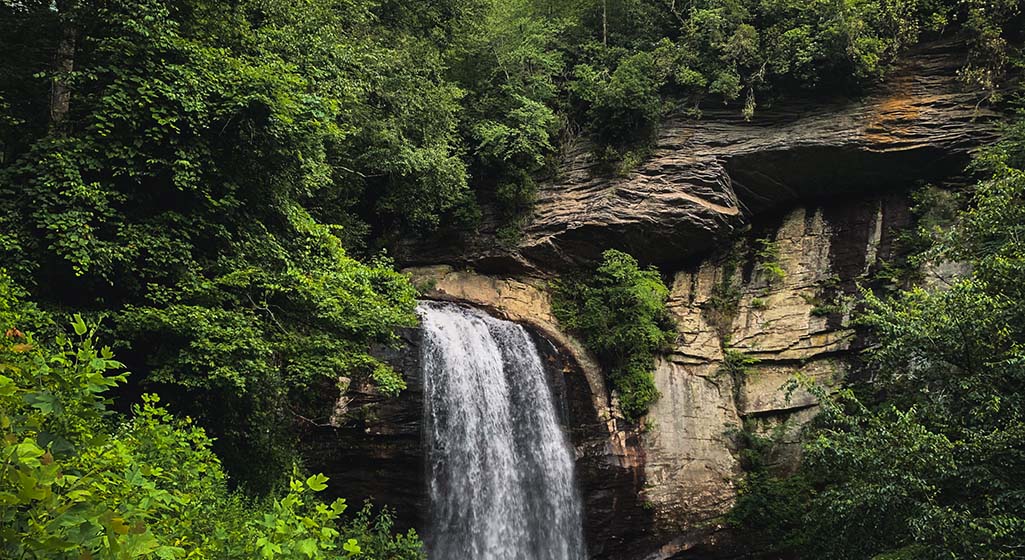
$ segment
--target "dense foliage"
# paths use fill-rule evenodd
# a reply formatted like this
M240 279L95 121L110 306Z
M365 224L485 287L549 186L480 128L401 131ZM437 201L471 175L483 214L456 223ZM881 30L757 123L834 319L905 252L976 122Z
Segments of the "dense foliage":
M386 513L376 518L366 509L346 526L339 523L347 505L340 499L330 504L320 503L314 494L325 489L325 476L293 477L288 490L276 499L256 501L229 490L219 461L212 451L210 438L188 418L176 418L160 407L157 395L145 394L127 418L110 412L108 394L128 377L108 347L97 347L95 331L76 315L72 333L47 340L36 339L26 327L41 317L36 307L17 301L18 291L0 270L0 401L0 554L6 558L46 559L57 558L285 558L334 559L364 557L414 560L423 557L415 534L391 536L391 522Z
M507 202L521 201L530 194L529 172L536 171L552 144L560 119L565 135L583 131L594 135L603 147L600 157L637 159L666 111L700 113L703 106L723 103L750 118L760 103L811 90L854 93L885 75L901 54L924 39L955 37L968 45L969 55L960 73L964 81L993 95L1008 64L1009 38L1020 38L1020 6L1016 0L981 1L927 0L760 1L706 0L685 3L666 0L577 0L566 2L539 0L485 1L485 26L469 28L471 50L455 49L454 77L467 92L468 146L484 165L473 169L486 172L483 184L473 181L479 194L493 187L492 173L497 174L498 196Z
M770 101L799 91L818 90L854 92L882 77L904 51L926 38L955 35L969 45L970 54L961 74L965 81L992 93L1008 61L1008 35L1014 33L1021 9L1017 0L981 1L905 0L882 2L871 0L814 1L765 0L748 2L732 0L698 0L690 3L665 0L579 0L572 2L536 2L529 8L536 17L549 17L561 22L569 119L621 151L647 140L665 111L687 109L698 115L706 102L723 103L751 118L759 102Z
M666 0L345 0L0 0L0 260L6 272L0 295L18 297L19 329L58 338L58 324L77 314L108 326L97 334L137 374L111 390L114 409L137 412L112 434L174 423L173 441L190 441L197 454L181 463L210 465L209 442L141 400L141 393L158 391L171 411L204 427L231 483L261 493L288 486L293 463L292 428L311 387L356 384L391 395L403 389L403 379L367 352L372 344L393 342L395 327L414 324L414 290L387 257L386 248L446 229L469 236L485 217L496 218L510 238L529 211L538 178L551 171L560 145L580 134L595 136L606 160L639 160L663 113L723 102L749 116L761 102L803 90L854 91L882 76L897 56L922 39L944 35L968 42L964 80L990 89L1006 66L1009 38L1022 27L1016 0L814 0L698 0L684 4ZM608 367L625 414L638 417L657 396L651 377L654 351L669 340L665 285L628 256L611 251L591 277L562 284L559 319L580 332ZM128 463L144 459L127 443ZM49 351L68 357L62 342Z
M978 185L973 202L928 258L966 262L972 273L941 290L910 289L886 300L865 292L867 311L862 320L876 342L866 366L869 382L853 386L835 395L821 394L825 406L804 449L804 465L797 477L783 481L762 470L747 481L747 491L734 514L741 523L773 531L766 535L775 546L811 558L863 559L1020 558L1025 540L1025 404L1025 118L1012 125L1005 140L984 152L977 165L990 176Z
M553 311L561 324L566 328L581 335L586 346L593 351L606 370L610 384L615 391L625 416L634 419L641 417L659 396L653 377L656 353L673 341L676 333L673 322L666 308L669 291L655 268L641 269L633 256L614 250L604 252L602 262L594 271L579 278L560 281L554 285Z
M396 240L395 232L430 232L444 223L467 230L479 216L478 201L496 207L504 220L515 222L529 206L535 182L564 135L583 130L621 151L647 140L664 111L724 102L751 116L758 102L809 89L854 91L882 76L900 54L924 38L954 35L971 47L962 74L966 81L992 91L1005 67L1021 9L1015 0L769 1L702 0L685 4L663 0L434 0L417 9L402 2L280 0L236 3L60 0L27 0L0 4L0 49L22 55L0 60L0 162L13 163L58 119L70 133L90 126L94 139L109 134L121 168L164 178L196 196L208 195L222 203L262 182L265 196L289 182L307 212L345 228L340 236L352 246ZM93 263L131 258L110 246L105 256L93 252L103 240L71 239L63 249ZM68 116L54 115L49 77L69 91ZM116 201L82 195L93 215ZM79 162L47 162L58 179ZM99 167L111 163L82 146L80 155ZM222 186L209 192L194 187L213 178ZM67 42L68 65L52 62ZM37 146L36 157L59 146Z
M217 436L221 453L238 478L256 488L268 488L289 466L287 401L316 379L344 377L373 380L386 393L400 390L404 383L394 372L367 354L368 343L390 341L393 326L413 323L414 290L382 260L357 263L343 249L344 222L325 221L345 184L337 171L357 132L349 115L359 104L342 102L358 94L358 84L329 79L346 65L360 65L361 45L335 43L341 27L370 17L360 12L341 13L326 3L295 11L286 2L243 5L125 1L65 4L67 11L51 12L49 2L5 9L22 32L44 32L47 26L74 26L77 37L73 74L59 76L74 92L67 114L41 125L25 117L19 138L3 140L10 158L0 172L0 249L15 276L49 305L110 314L114 337L131 367L146 372L143 383L161 387L176 409L194 415ZM31 79L28 65L4 76L5 84ZM379 152L374 161L382 165L389 159ZM413 186L394 184L408 193Z

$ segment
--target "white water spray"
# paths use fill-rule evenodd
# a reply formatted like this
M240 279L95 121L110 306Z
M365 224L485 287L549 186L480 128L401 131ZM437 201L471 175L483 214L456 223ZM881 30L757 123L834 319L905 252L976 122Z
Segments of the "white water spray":
M570 446L560 427L542 361L533 342L522 326L492 317L478 310L461 305L427 302L419 306L424 331L423 352L429 492L431 507L427 537L429 556L432 560L583 560L585 556L580 499L574 484L574 464Z

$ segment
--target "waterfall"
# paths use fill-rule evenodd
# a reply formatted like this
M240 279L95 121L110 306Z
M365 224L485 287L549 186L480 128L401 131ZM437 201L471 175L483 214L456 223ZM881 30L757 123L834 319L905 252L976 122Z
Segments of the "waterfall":
M425 436L427 440L430 520L426 538L431 560L581 560L585 558L580 500L574 482L572 450L560 426L541 358L530 336L522 326L492 317L476 309L454 304L423 302L419 307L424 333L422 356L425 396Z

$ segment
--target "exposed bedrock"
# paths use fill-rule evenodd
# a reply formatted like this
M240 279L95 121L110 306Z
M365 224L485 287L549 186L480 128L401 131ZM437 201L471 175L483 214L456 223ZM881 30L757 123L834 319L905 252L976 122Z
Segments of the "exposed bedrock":
M601 176L591 143L581 139L567 146L557 178L541 186L534 209L516 243L503 245L485 230L471 241L432 238L397 248L399 260L411 265L447 263L492 272L550 272L595 259L606 247L628 251L644 262L672 265L706 251L749 223L754 214L793 206L797 201L820 200L852 193L873 193L903 190L916 181L938 180L962 172L972 148L992 137L998 112L981 103L978 92L964 90L955 73L963 63L964 53L950 43L932 43L910 54L888 78L859 98L797 99L758 108L754 118L746 123L735 108L705 109L702 118L670 117L662 126L652 154L626 177Z
M734 433L740 428L783 435L772 460L782 472L799 462L798 430L816 413L817 401L807 390L782 390L796 374L831 387L849 373L862 343L850 322L850 302L858 283L867 284L896 251L896 236L910 223L906 192L920 183L958 178L973 148L993 137L997 114L959 86L955 73L964 56L949 44L937 43L917 50L886 80L858 99L818 99L761 107L750 123L730 111L706 111L702 119L673 118L664 123L653 154L625 178L598 177L591 147L582 141L569 146L558 180L542 186L534 212L515 245L506 248L485 232L474 241L426 240L400 247L396 255L418 284L428 286L427 297L471 304L532 328L546 357L576 453L589 551L594 559L637 560L740 558L744 540L724 525L743 473ZM654 378L662 397L640 423L625 422L607 389L601 367L572 334L562 331L552 314L547 279L578 264L594 261L607 247L626 250L645 262L658 264L671 287L670 308L679 328L675 346L658 360ZM337 388L326 386L318 417L307 422L306 455L310 468L325 471L350 498L371 497L396 509L401 525L423 527L425 496L417 332L406 332L404 349L382 349L382 354L407 376L410 388L397 399L385 399L366 388L348 387L336 407ZM756 361L741 373L723 367L728 353ZM756 238L773 244L772 256L758 255Z
M799 459L798 431L816 412L817 400L804 389L787 393L786 385L799 374L827 387L834 386L846 373L860 342L850 323L850 304L857 283L869 283L882 264L893 256L895 238L908 219L906 201L895 195L822 206L802 206L758 227L727 250L673 276L669 306L677 321L679 336L672 352L661 359L654 376L662 396L647 416L651 429L643 437L646 485L645 496L656 513L656 524L667 540L659 552L649 558L672 558L674 554L699 553L696 558L715 553L728 555L738 536L712 530L709 541L696 543L687 534L696 527L723 529L722 517L732 507L742 471L733 433L743 426L763 434L781 425L783 443L772 460L782 472L794 467ZM779 248L775 263L784 274L769 273L749 241L754 237L766 239ZM724 366L725 352L738 352L755 362L739 373Z
M601 381L600 368L572 336L560 331L553 318L544 281L530 278L489 276L440 266L410 269L414 279L431 285L429 297L472 303L506 318L529 324L550 339L563 357L568 402L578 403L569 423L578 457L578 472L586 503L591 557L623 560L662 559L697 555L702 558L731 558L743 541L726 529L722 518L736 499L736 485L743 472L732 434L747 420L748 428L764 433L782 424L784 444L776 450L779 469L793 468L799 457L797 430L814 415L817 404L812 394L800 389L789 395L782 388L798 372L829 387L839 381L848 369L847 357L858 344L844 300L856 290L856 282L868 282L893 252L895 236L908 220L906 200L898 196L881 196L829 205L803 206L762 222L727 249L673 275L669 306L678 323L678 338L672 350L660 359L654 376L662 397L640 423L624 422ZM776 244L781 275L768 276L750 241L757 236ZM740 375L723 370L724 341L728 348L758 360ZM729 312L722 312L717 306L723 292L733 294Z

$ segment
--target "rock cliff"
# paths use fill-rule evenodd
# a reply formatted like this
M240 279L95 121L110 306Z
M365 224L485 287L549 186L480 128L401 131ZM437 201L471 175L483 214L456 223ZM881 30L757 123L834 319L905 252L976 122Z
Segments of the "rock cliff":
M791 207L801 201L835 198L842 195L903 191L917 182L941 180L962 172L972 148L992 137L998 112L982 104L978 93L965 90L955 75L964 58L957 45L934 42L908 55L891 76L859 98L795 99L760 109L749 123L734 109L706 109L701 118L671 116L662 126L651 155L624 178L601 176L592 144L582 139L569 143L556 178L541 187L532 213L516 243L502 242L494 237L494 224L485 223L480 234L462 242L434 239L398 247L399 260L411 264L450 264L489 272L546 274L596 259L605 248L625 250L644 262L673 266L707 251L747 225L759 213Z
M744 542L725 528L721 519L733 504L742 470L735 433L741 429L782 434L786 444L776 450L778 469L785 470L799 461L798 430L815 414L816 400L808 391L782 389L796 374L832 387L849 372L863 343L849 322L856 285L869 283L898 250L897 236L910 222L906 192L924 182L959 181L972 148L993 137L996 112L958 84L955 73L961 62L956 47L939 42L912 53L891 76L858 99L807 99L761 108L750 123L727 111L706 111L701 119L678 117L666 121L651 156L625 177L601 177L586 141L569 145L558 178L542 187L534 211L517 242L503 245L486 230L472 240L428 240L398 248L399 258L429 297L469 303L532 327L543 347L550 342L553 380L566 406L566 423L576 447L578 472L587 510L587 538L593 559L734 558ZM601 368L574 337L560 329L552 314L546 285L551 276L597 258L607 248L618 248L659 266L672 287L669 306L678 323L677 343L658 362L655 379L662 397L639 424L624 421L606 388ZM411 392L394 403L355 393L344 427L317 429L315 451L345 462L365 455L374 465L361 474L319 463L349 491L395 505L406 523L416 526L422 501L414 483L423 478L415 421L419 410L415 364L403 363L400 351L394 363L410 377Z
M564 368L568 400L592 404L568 419L578 456L578 470L588 507L588 538L595 558L653 559L700 551L703 558L729 557L738 539L723 529L722 516L732 507L738 480L743 474L733 433L744 427L762 433L782 428L784 441L775 458L784 469L796 461L798 429L815 414L816 399L804 389L787 394L783 387L797 373L830 387L842 378L848 366L847 357L859 342L849 323L849 303L858 283L867 283L895 250L895 237L908 220L906 200L898 196L881 196L824 205L802 206L762 222L719 252L673 274L669 305L678 325L677 343L658 363L654 378L662 397L639 424L620 418L598 375L597 365L577 341L557 329L542 279L492 277L441 266L410 269L413 278L432 286L427 297L467 302L536 328L556 344L572 365ZM753 240L762 239L776 247L773 257L779 272L769 275ZM744 355L751 364L737 372L723 366L726 351Z

